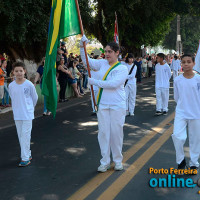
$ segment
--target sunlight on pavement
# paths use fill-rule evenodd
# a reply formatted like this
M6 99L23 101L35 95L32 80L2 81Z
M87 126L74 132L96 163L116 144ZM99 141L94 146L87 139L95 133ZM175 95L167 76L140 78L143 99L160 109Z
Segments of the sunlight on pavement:
M65 148L64 151L69 153L73 155L79 155L77 156L81 155L86 152L86 148L82 147L84 148L79 148L81 147L78 148L72 147L70 148Z
M67 120L63 121L63 124L70 124L71 122Z
M98 125L98 122L90 121L89 122L79 123L80 126L94 126Z
M141 127L133 125L126 123L125 122L124 127L133 128L131 129L139 128Z

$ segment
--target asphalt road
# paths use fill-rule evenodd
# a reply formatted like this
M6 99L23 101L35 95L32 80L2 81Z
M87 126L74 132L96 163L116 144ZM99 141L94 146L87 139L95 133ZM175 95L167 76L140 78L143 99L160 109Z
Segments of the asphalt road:
M149 183L151 179L165 178L170 174L149 174L149 168L160 169L176 168L174 147L170 136L173 130L173 123L175 104L173 97L173 87L170 88L169 112L167 116L154 117L155 109L154 79L149 79L138 86L136 108L134 117L127 117L124 129L124 145L123 149L124 159L124 170L120 172L116 172L112 169L100 174L96 172L101 157L97 137L97 133L98 126L96 116L91 116L91 107L89 94L85 95L83 99L72 99L68 102L59 105L57 114L55 119L41 116L42 111L42 107L38 106L36 110L36 118L33 123L32 138L31 146L33 159L31 165L25 168L21 168L17 167L20 160L20 150L11 112L0 115L0 200L65 200L70 199L79 200L83 199L92 200L97 199L108 200L112 199L123 200L145 200L149 199L154 200L174 200L179 199L186 200L191 199L193 200L200 199L198 192L200 188L197 186L193 188L183 187L150 187ZM183 175L182 178L186 180L190 178L196 181L200 176ZM188 146L188 141L185 146L186 156L187 162L189 157ZM177 176L173 179L179 178L181 176Z

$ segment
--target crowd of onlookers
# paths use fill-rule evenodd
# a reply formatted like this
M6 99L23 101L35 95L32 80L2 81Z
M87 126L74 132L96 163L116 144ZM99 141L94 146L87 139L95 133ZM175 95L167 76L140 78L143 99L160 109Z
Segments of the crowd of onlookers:
M10 101L8 89L8 84L13 80L12 71L12 66L10 61L8 57L5 54L1 55L0 56L0 107L3 108L12 106L10 105ZM0 110L1 112L1 109Z
M66 44L64 41L60 43L60 47L57 49L56 66L56 77L57 83L60 87L59 94L59 101L60 103L68 101L67 97L65 96L66 92L67 86L72 88L75 97L80 98L84 95L87 90L88 92L88 73L87 66L84 65L79 55L75 55L72 53L68 53L66 48ZM9 62L7 55L1 56L0 54L0 107L10 107L10 102L8 90L8 85L12 80L12 66ZM141 83L143 78L151 77L155 70L155 66L157 63L156 58L156 54L147 54L142 57L138 57L134 58L134 63L137 67L137 74L136 72L137 83ZM42 83L43 71L45 63L45 58L43 58L41 65L38 67L34 81L34 86L38 83L40 84L40 88L42 88ZM92 52L89 56L95 59L103 59L106 57L103 53L99 55L95 55ZM170 66L175 55L167 54L165 60ZM46 107L46 100L44 96L44 110L43 115L50 115L50 113ZM125 61L127 55L123 55L118 61Z

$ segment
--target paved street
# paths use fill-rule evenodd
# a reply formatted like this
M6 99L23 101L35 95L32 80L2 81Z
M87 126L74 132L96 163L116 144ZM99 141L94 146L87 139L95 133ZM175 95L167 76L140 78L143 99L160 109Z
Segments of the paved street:
M20 150L11 111L0 116L0 200L65 200L69 199L78 200L84 199L91 200L97 199L106 200L114 199L119 200L145 200L149 199L154 200L174 200L178 199L185 200L196 200L200 199L200 195L196 193L200 190L200 187L188 188L150 187L149 182L151 178L166 178L168 175L149 174L148 172L150 167L157 169L168 169L171 167L176 168L175 157L175 152L171 137L173 129L173 124L175 103L173 99L173 87L170 88L169 112L167 116L154 116L155 110L155 98L154 79L148 79L137 87L137 95L135 117L127 117L124 129L124 170L120 172L115 172L113 168L105 173L97 173L96 169L99 165L100 153L97 137L97 133L98 125L96 116L91 116L91 106L89 93L81 99L70 99L70 101L59 105L57 114L55 120L51 116L47 117L41 117L42 107L38 106L36 110L36 118L33 123L32 138L31 146L33 159L31 165L25 168L16 167L20 160ZM194 176L184 175L180 178L191 178L196 181L200 177L199 174ZM185 148L187 162L189 156L187 140Z

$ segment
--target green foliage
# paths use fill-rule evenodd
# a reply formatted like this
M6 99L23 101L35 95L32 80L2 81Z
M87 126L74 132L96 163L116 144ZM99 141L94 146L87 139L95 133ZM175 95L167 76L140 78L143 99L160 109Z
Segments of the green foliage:
M121 45L127 50L133 52L140 48L141 45L155 45L164 39L165 35L169 30L170 21L175 17L176 13L181 14L195 14L200 13L200 4L199 0L147 0L100 0L79 0L79 4L84 27L87 36L92 35L96 37L104 46L110 41L113 40L114 31L115 11L117 11L119 28L119 37ZM0 13L1 22L0 31L0 52L6 52L14 58L21 57L21 58L34 59L37 63L45 54L47 36L51 5L51 1L47 0L1 0ZM188 31L183 32L187 38ZM193 44L190 44L188 39L186 43L188 46ZM95 12L95 16L91 15Z
M180 26L181 30L181 36L183 47L183 52L188 53L195 53L197 50L200 38L200 16L191 16L185 15L187 16L181 16ZM170 49L176 49L176 45L177 29L177 19L176 16L172 22L171 21L170 30L168 34L167 34L163 43L164 47Z
M110 41L113 40L114 28L114 23L115 19L114 12L117 11L118 18L119 32L119 38L121 45L128 51L135 51L136 49L140 49L141 45L147 45L154 46L164 39L169 30L171 21L176 15L176 13L185 14L191 14L200 13L200 2L197 0L159 0L161 1L155 0L150 1L146 0L134 0L136 1L128 0L109 0L109 4L107 0L98 1L96 8L96 15L92 24L88 27L88 31L93 34L101 41L104 46Z
M51 1L47 0L1 0L0 13L1 24L0 29L0 53L7 52L11 57L16 58L22 58L33 59L38 63L45 54L46 45L48 34L48 28L50 16L51 8ZM91 10L88 5L88 0L80 0L80 4L81 10L85 13L81 16L85 22L88 18L89 20Z
M0 31L0 43L1 51L8 51L11 55L14 51L16 55L22 57L26 57L31 58L39 56L37 52L41 52L41 50L43 54L46 44L47 34L47 30L50 12L50 2L47 0L5 0L1 0L0 13L1 22Z

